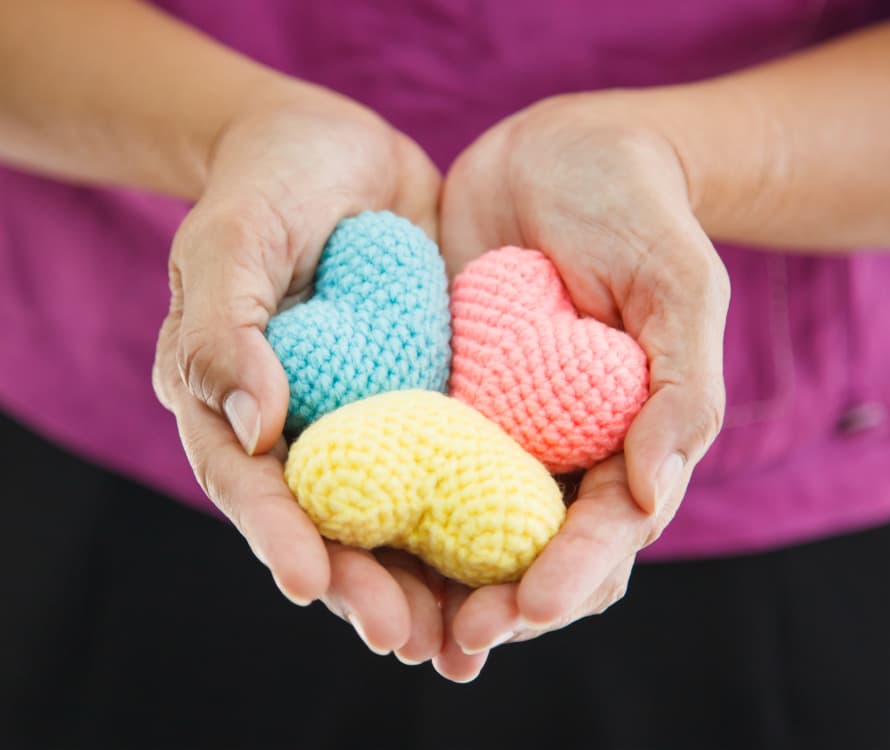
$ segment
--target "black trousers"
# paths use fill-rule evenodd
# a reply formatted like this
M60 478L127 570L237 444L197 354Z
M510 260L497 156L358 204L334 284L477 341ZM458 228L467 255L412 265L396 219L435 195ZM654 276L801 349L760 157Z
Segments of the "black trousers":
M623 750L821 748L890 749L890 526L763 555L689 563L637 566L626 599L606 613L531 643L496 649L480 679L467 686L447 684L427 665L410 668L367 652L349 628L316 604L304 611L287 603L233 529L55 448L8 419L0 418L0 748L251 748L409 748L413 749L596 748Z

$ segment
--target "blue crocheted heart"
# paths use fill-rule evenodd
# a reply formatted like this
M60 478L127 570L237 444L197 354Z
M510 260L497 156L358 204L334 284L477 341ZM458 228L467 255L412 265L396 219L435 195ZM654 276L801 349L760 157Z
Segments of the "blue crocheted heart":
M340 222L325 246L316 273L314 295L310 300L277 314L269 322L265 335L284 367L291 387L287 427L295 431L345 404L383 392L408 389L445 391L450 367L450 317L445 268L435 243L412 223L389 212L366 212Z

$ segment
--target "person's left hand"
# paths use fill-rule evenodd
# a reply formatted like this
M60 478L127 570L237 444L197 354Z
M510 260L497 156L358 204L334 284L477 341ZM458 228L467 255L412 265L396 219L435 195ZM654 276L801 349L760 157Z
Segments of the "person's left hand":
M564 524L519 583L488 586L475 590L457 610L446 614L446 645L433 664L445 677L466 666L463 654L483 655L500 642L526 640L607 608L623 596L637 552L657 538L676 512L693 469L718 433L723 416L722 340L729 295L727 272L693 213L687 191L687 177L677 153L645 109L645 95L601 93L561 97L541 103L506 120L485 134L462 155L446 178L440 217L441 247L452 274L481 252L509 244L542 250L556 264L579 311L627 331L644 348L650 362L650 398L632 424L622 452L587 471Z

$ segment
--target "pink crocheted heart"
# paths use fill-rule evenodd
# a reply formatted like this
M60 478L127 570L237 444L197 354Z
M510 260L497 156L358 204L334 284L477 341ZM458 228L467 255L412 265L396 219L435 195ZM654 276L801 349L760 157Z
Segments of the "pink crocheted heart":
M489 252L472 262L455 278L451 299L453 323L450 393L496 422L555 474L588 467L621 449L628 427L648 396L647 356L631 337L592 318L580 318L554 265L539 251L507 247Z

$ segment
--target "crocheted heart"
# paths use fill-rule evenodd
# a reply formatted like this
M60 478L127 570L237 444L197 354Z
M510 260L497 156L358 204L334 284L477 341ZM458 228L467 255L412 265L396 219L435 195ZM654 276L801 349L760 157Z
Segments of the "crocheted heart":
M453 332L450 393L501 425L518 443L555 473L587 468L620 449L631 422L648 396L648 375L646 354L630 336L591 318L580 318L554 265L539 251L508 247L487 253L471 263L454 280L451 303Z
M419 228L389 212L366 212L340 222L325 245L316 274L313 298L273 316L267 327L265 335L284 367L291 387L287 428L297 430L347 403L387 391L416 388L445 391L450 359L450 332L446 274L436 245Z
M523 450L501 428L461 402L431 391L401 391L374 396L331 412L306 429L290 449L284 476L302 506L325 537L369 549L385 545L406 549L436 567L442 574L473 586L518 579L559 528L566 514L561 491L543 465Z

